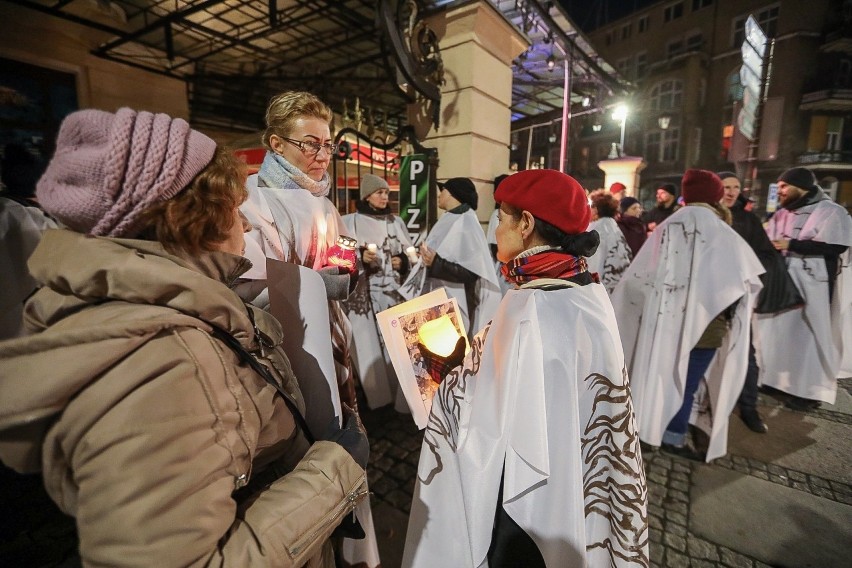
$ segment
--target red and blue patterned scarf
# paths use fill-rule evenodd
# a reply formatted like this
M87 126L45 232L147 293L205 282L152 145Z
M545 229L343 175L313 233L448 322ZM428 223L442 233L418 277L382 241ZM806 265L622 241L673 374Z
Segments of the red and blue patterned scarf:
M585 259L568 253L556 250L548 250L535 254L516 258L500 267L503 277L509 282L518 286L536 279L544 278L553 279L566 279L588 271ZM593 277L597 281L595 273Z

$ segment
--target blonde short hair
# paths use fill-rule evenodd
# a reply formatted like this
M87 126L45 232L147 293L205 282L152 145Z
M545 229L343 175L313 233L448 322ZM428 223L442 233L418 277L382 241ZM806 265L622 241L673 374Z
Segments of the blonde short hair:
M287 137L291 134L296 120L306 116L320 119L330 124L333 118L333 114L330 107L313 94L302 91L288 91L275 96L269 102L266 113L266 128L262 137L263 144L268 150L272 150L269 141L271 135L275 134L281 137Z

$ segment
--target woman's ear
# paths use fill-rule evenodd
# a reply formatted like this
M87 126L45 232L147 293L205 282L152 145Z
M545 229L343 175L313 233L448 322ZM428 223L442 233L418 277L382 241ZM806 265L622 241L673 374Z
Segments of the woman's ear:
M529 211L523 210L521 214L520 225L521 230L521 234L524 239L528 239L534 234L535 226L535 219Z
M280 154L281 147L283 146L284 142L278 135L272 134L269 138L269 144L274 153Z

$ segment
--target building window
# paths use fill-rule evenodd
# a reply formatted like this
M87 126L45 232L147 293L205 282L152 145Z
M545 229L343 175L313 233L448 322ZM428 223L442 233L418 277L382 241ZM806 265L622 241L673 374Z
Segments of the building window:
M777 25L779 10L779 5L776 4L759 10L753 13L759 25L768 37L775 37L777 29ZM745 34L744 30L745 24L749 14L745 14L734 19L733 23L732 44L733 47L740 47L743 43Z
M841 88L848 88L852 79L852 60L848 59L843 59L839 62L835 86Z
M650 103L650 109L654 111L672 110L680 108L682 101L682 82L678 80L666 80L659 83L651 90Z
M713 4L713 0L692 0L692 10L695 11L699 10L703 8L711 6Z
M621 40L625 40L629 38L631 34L631 25L632 24L628 23L621 28Z
M648 65L647 60L647 52L641 52L636 54L635 59L635 70L637 79L644 78L647 72Z
M664 22L669 22L682 17L684 9L684 2L678 2L667 6L664 10Z
M645 154L651 161L662 162L672 162L677 161L679 153L679 145L680 139L679 132L679 128L672 128L665 130L656 130L646 134L645 143Z
M699 51L703 43L703 37L700 32L696 32L687 36L685 41L686 45L686 51Z
M726 102L730 104L736 101L743 101L744 88L741 82L741 80L739 68L737 68L729 74L726 79L725 88Z
M671 59L672 58L683 53L684 51L684 42L682 38L670 41L667 45L667 58Z
M644 15L638 19L638 33L643 33L649 29L649 15Z
M630 58L621 58L616 63L616 68L619 74L623 77L629 79L630 67Z
M826 137L826 151L840 151L842 148L842 143L843 117L830 117L827 122Z
M662 132L661 157L660 161L675 161L678 159L679 137L679 128L671 128Z
M612 43L612 32L607 32L605 35L605 45L609 47Z

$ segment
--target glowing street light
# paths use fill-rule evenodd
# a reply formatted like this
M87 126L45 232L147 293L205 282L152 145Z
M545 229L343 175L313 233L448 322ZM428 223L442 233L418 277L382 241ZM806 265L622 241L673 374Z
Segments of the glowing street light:
M620 121L621 130L619 150L622 156L624 153L624 147L625 131L626 119L628 115L628 107L623 103L616 106L612 114L612 119L615 120Z

